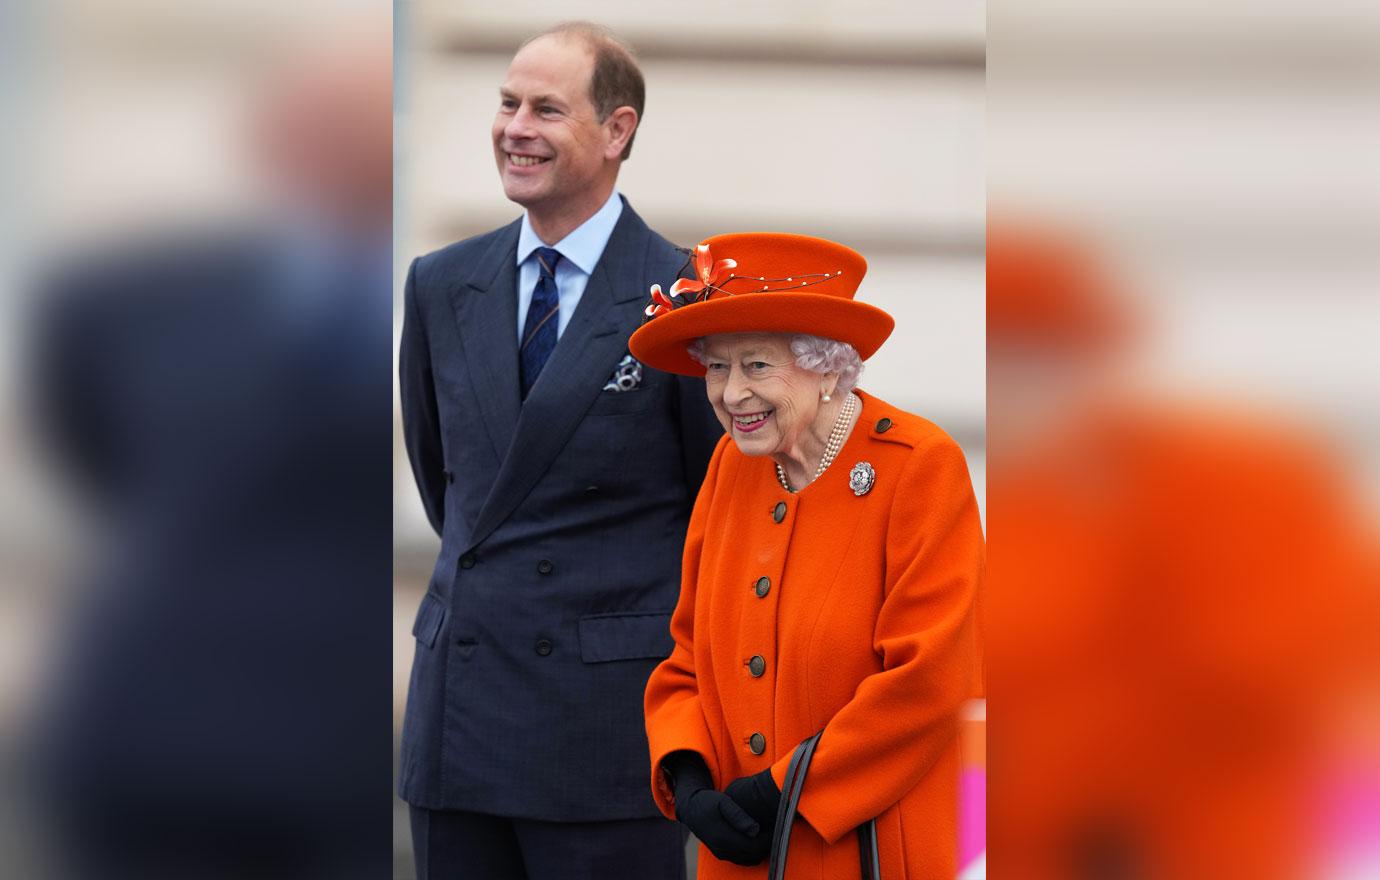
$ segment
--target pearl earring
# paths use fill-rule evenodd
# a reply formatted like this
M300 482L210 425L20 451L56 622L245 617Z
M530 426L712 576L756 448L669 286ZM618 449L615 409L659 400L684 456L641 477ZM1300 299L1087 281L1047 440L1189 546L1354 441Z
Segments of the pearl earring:
M822 397L822 401L827 403L831 401L831 397L828 393L824 393Z

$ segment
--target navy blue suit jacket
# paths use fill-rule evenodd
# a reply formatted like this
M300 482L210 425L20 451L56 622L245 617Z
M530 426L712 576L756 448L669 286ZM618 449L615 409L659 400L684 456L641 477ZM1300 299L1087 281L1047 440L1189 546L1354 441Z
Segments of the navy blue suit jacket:
M520 399L516 328L516 251L520 222L416 259L408 273L400 359L401 400L408 453L428 516L443 542L413 629L416 645L401 746L399 795L413 805L558 821L597 821L659 815L650 796L642 698L649 671L670 652L669 619L678 597L681 554L690 511L720 429L706 400L702 383L644 368L640 387L623 393L602 390L628 351L627 339L641 322L651 283L670 283L685 265L685 254L648 228L627 203L560 342L525 402Z

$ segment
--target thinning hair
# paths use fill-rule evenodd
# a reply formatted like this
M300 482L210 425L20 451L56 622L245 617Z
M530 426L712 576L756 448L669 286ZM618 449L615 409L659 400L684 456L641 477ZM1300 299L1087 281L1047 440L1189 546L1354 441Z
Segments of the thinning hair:
M645 82L632 47L607 27L590 21L575 20L560 22L524 41L519 49L543 37L555 35L582 40L594 55L589 96L600 122L605 121L619 107L628 106L636 111L639 127L643 116L645 101ZM636 126L621 154L622 159L629 159L636 132Z

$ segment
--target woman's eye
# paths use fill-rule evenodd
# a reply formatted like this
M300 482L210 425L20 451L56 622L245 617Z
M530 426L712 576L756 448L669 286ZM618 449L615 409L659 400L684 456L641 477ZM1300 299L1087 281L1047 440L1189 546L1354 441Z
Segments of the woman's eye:
M752 362L749 367L755 371L761 371L767 369L770 365L764 362Z

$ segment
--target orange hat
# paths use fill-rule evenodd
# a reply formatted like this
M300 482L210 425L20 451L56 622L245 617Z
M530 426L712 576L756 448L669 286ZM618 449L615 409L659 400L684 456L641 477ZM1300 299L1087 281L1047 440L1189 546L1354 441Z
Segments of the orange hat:
M989 346L1015 344L1047 350L1087 352L1116 348L1130 341L1134 323L1124 298L1091 247L1067 232L1027 223L989 221L987 235L987 334Z
M695 248L695 279L679 279L665 295L658 284L652 287L646 322L632 335L629 345L634 358L652 367L681 375L704 376L705 368L688 354L688 346L697 338L711 334L753 332L806 333L851 344L865 360L875 353L892 331L895 320L883 310L853 299L866 270L866 259L848 247L820 238L784 233L734 233L710 237Z

